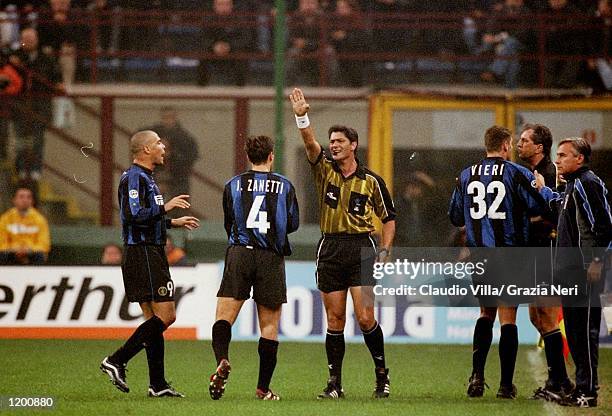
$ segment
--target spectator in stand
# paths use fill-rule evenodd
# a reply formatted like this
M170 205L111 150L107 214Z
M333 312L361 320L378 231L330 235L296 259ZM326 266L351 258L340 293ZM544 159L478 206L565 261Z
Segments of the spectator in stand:
M4 2L0 1L0 48L14 48L18 47L19 35L19 12L17 6L11 2L5 5Z
M60 82L61 77L54 57L44 54L39 46L37 29L27 28L21 31L21 48L10 56L9 60L20 72L26 87L15 109L14 119L17 138L17 156L15 165L20 179L38 181L41 176L43 158L45 130L51 119L52 113L52 94L62 90Z
M481 74L481 80L488 82L502 81L506 88L516 88L518 84L518 78L521 65L519 59L507 59L530 49L533 45L533 32L525 27L516 27L523 23L523 18L531 12L524 4L524 0L506 0L494 14L494 19L489 23L490 29L482 36L482 52L494 51L496 57L487 70Z
M109 243L104 246L103 250L100 263L103 265L122 265L123 248L117 244L113 243Z
M408 50L411 47L412 35L411 31L404 29L391 29L385 26L386 17L375 19L376 27L373 32L375 47L377 51L386 52L400 52ZM413 2L410 0L372 0L366 2L366 12L394 14L410 11L410 7Z
M49 0L48 7L41 9L38 26L40 48L45 54L54 56L57 60L60 68L62 80L65 87L69 87L73 84L75 77L77 65L77 49L89 48L89 43L84 43L90 40L85 36L84 23L78 23L78 18L74 14L71 8L71 0Z
M335 53L350 53L369 52L371 47L369 30L365 28L365 19L360 10L358 3L354 0L337 0L330 36L330 41ZM358 87L362 86L364 78L364 73L367 63L359 60L342 60L337 58L332 60L334 65L337 65L337 69L332 69L332 73L336 75L335 83L338 83L352 87Z
M243 52L251 52L254 45L255 34L249 27L245 27L240 20L233 16L235 10L233 0L213 0L213 15L205 17L203 24L203 44L205 51L214 55L214 59L200 61L199 71L199 85L215 84L244 86L248 75L248 60L235 59L231 55Z
M9 63L8 58L9 51L0 48L0 161L8 159L9 122L12 118L12 107L14 104L14 97L20 93L22 89L23 81L16 69Z
M27 188L21 187L16 190L12 201L13 207L0 216L0 265L14 265L45 264L50 249L50 237L48 224L46 218L34 208L34 199L33 192Z
M546 12L549 17L548 21L550 26L546 34L546 53L554 55L582 55L585 51L585 33L575 28L567 26L575 22L576 16L580 14L580 10L567 0L548 0L548 8ZM575 87L580 66L580 61L571 59L566 60L549 60L546 65L545 76L545 86L556 88L570 88Z
M612 19L612 0L599 0L597 9L594 15L599 25L598 29L589 31L588 47L587 54L592 55L600 55L600 58L592 58L587 61L587 73L586 75L588 84L592 86L594 93L601 93L612 89L612 60L608 57L612 56L611 46L609 40L611 35ZM606 46L605 39L609 39ZM608 56L607 60L604 56Z
M170 266L185 266L188 264L186 254L184 250L179 247L175 246L172 238L169 234L166 239L165 252Z
M286 59L286 63L287 85L315 85L321 74L319 72L319 63L316 57L306 58L305 55L318 53L321 43L320 22L324 15L324 11L320 6L318 0L299 0L297 10L292 14L288 20L288 36L289 44ZM334 51L330 47L323 52L330 58ZM331 59L326 59L327 63Z
M107 0L91 0L85 9L90 13L92 17L97 17L106 24L98 26L96 50L99 52L105 51L111 53L116 51L120 35L120 21L121 17L118 13L121 9L120 7L113 4Z
M159 37L158 31L158 27L142 22L145 24L140 24L125 26L124 35L122 38L122 49L133 51L145 51L143 52L155 51L158 45L157 41ZM121 5L129 14L131 20L141 21L147 19L151 19L149 12L159 10L168 9L170 4L165 0L122 0Z
M169 106L161 107L160 116L160 123L141 130L151 130L157 133L166 147L165 148L164 165L156 167L156 181L161 190L162 194L171 196L166 198L168 200L172 197L185 194L187 195L191 194L189 181L192 172L193 166L199 157L197 140L180 123L176 109Z

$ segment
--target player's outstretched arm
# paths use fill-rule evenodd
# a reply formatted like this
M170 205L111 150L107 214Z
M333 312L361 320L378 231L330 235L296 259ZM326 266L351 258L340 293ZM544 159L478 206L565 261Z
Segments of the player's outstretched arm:
M171 224L173 228L185 227L186 229L191 230L197 229L199 226L199 221L196 217L188 216L178 218L174 219L171 220Z
M315 163L321 152L321 146L316 140L313 129L310 125L307 114L310 107L305 99L302 91L298 88L294 88L293 92L289 96L292 106L305 147L308 159L311 163Z

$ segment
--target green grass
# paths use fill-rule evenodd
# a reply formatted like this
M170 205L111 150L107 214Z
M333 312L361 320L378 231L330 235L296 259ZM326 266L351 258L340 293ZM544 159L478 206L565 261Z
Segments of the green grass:
M230 356L233 368L224 398L212 402L207 391L208 377L215 367L210 342L175 341L166 343L167 378L188 397L181 399L150 399L145 396L148 383L145 354L141 353L129 364L128 381L132 391L128 395L119 392L98 369L99 361L120 344L114 341L0 340L0 395L35 396L55 396L58 405L50 414L75 415L160 415L169 416L219 414L244 415L369 415L373 414L446 415L493 415L520 414L601 415L612 415L612 349L600 350L600 408L586 410L562 408L527 399L536 385L534 374L542 375L542 369L529 364L527 353L535 347L520 346L515 381L520 395L515 401L495 399L499 376L497 349L492 349L487 369L487 380L491 387L482 399L469 399L465 397L466 382L471 366L470 346L413 345L387 345L388 365L391 369L391 396L387 401L370 400L374 377L371 359L364 345L347 345L343 374L346 399L338 402L316 401L316 395L323 387L327 376L323 344L295 343L281 343L277 368L272 383L273 390L281 395L281 402L258 402L254 398L258 367L257 344L237 341L231 345ZM32 413L24 410L15 414Z

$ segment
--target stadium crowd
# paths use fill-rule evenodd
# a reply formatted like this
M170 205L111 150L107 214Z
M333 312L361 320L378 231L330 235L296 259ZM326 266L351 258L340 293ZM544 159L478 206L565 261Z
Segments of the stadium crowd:
M355 86L379 82L390 72L432 72L444 81L440 73L451 72L453 81L498 83L510 88L535 85L566 88L587 85L601 92L610 81L607 70L609 46L607 41L611 20L609 0L469 0L420 2L405 0L292 0L287 2L287 52L286 69L289 84L309 84ZM89 81L91 66L113 70L109 77L135 79L129 73L154 69L161 79L175 80L166 71L192 68L192 75L179 75L176 80L202 85L217 84L240 85L270 82L271 77L261 78L261 71L271 73L271 52L273 48L274 1L226 0L194 1L43 0L27 1L3 0L0 4L0 44L10 52L20 48L20 30L30 27L38 29L41 51L57 59L65 85L74 80ZM541 81L534 55L546 55L544 76ZM308 65L308 71L295 71L296 65ZM405 74L397 82L416 79Z

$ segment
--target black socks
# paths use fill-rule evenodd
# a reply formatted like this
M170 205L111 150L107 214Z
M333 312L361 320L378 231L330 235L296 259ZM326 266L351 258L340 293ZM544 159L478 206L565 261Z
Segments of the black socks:
M325 344L328 362L328 365L330 377L335 377L338 385L341 385L342 362L345 352L345 343L343 330L337 331L328 329L327 331Z
M556 329L543 335L545 352L547 364L549 371L549 378L551 382L556 383L564 382L568 378L563 353L563 338L560 329Z
M155 339L163 333L166 328L162 320L156 316L153 317L141 324L132 335L119 350L109 357L110 361L117 364L125 364L147 345L151 344Z
M376 368L386 368L385 362L384 347L384 338L382 330L378 322L375 322L374 326L370 329L366 331L363 331L363 336L366 344L372 356Z
M477 321L474 331L473 340L473 373L479 374L484 378L484 371L487 357L493 338L493 326L494 322L485 317L480 317Z
M260 359L259 372L257 388L265 392L269 391L269 386L277 361L277 353L279 342L275 340L272 340L261 337L259 340L258 351Z
M516 324L505 324L501 326L501 334L499 344L499 352L501 372L501 379L500 384L506 386L512 385L515 366L518 348L518 332Z
M167 383L165 379L164 368L164 353L165 351L164 338L163 334L159 334L156 338L150 341L145 347L149 371L150 385L158 389L165 387Z
M215 322L212 328L212 346L216 360L218 365L222 359L228 359L229 346L231 339L231 325L228 321L224 320L219 320Z

